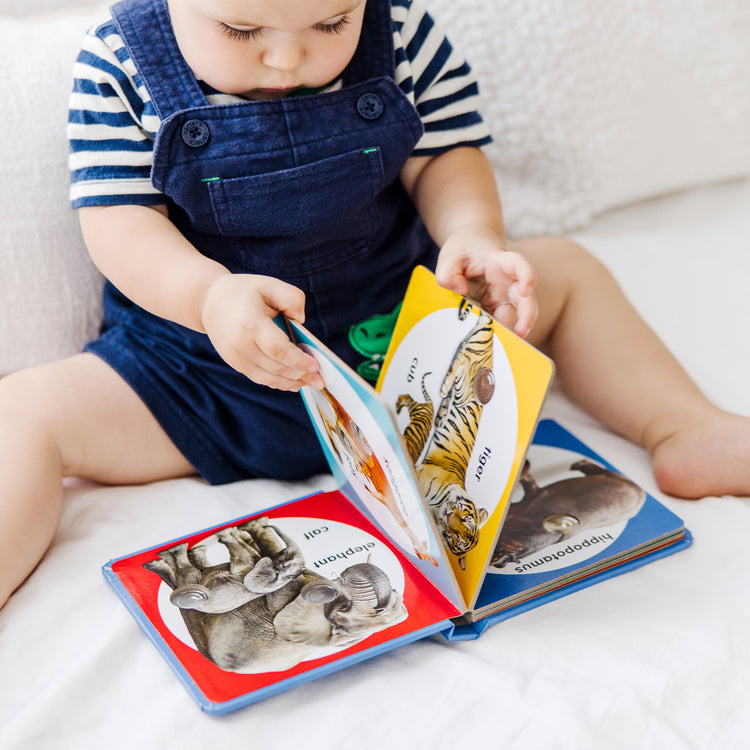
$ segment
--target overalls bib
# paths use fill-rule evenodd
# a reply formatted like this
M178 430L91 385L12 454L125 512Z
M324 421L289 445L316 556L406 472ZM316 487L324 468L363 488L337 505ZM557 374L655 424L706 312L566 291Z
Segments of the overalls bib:
M418 262L434 268L437 252L397 177L424 130L418 114L394 80L393 31L389 0L367 0L361 40L338 91L281 99L211 106L181 54L171 27L166 0L126 0L112 7L113 17L162 121L154 149L151 182L168 197L170 219L197 250L235 272L271 275L297 286L306 294L306 327L354 367L358 359L347 338L350 327L376 314L391 312L403 295L412 269ZM326 470L326 464L300 396L257 385L224 363L206 336L161 319L139 308L108 283L105 288L105 322L101 338L86 347L108 361L139 394L181 452L211 484L254 476L297 478Z

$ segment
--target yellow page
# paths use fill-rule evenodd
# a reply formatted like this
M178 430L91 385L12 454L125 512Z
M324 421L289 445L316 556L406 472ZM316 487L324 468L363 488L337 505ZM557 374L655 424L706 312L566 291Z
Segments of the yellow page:
M419 266L412 276L376 388L394 413L415 468L419 489L434 519L436 532L442 540L461 592L469 608L473 606L509 504L511 493L531 441L554 370L551 360L464 298L439 286L431 272Z

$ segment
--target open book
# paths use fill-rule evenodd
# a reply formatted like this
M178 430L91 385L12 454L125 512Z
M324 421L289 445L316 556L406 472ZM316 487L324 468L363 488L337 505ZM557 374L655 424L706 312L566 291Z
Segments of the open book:
M284 321L293 340L319 360L325 389L303 388L302 395L340 490L306 497L112 561L103 568L106 577L204 711L222 713L439 631L450 639L476 639L488 625L686 546L691 541L682 521L556 423L538 418L554 371L550 360L463 298L439 287L428 270L417 268L407 291L376 389L369 385L301 326Z

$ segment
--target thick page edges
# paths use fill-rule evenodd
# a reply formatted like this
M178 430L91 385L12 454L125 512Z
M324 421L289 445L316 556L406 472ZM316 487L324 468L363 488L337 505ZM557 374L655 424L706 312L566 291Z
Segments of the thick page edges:
M551 591L523 603L495 613L475 622L452 621L442 634L448 641L457 641L476 640L491 626L588 587L638 568L687 548L692 544L693 538L689 531L685 530L684 536L668 546L620 564L615 567L587 577L565 586Z

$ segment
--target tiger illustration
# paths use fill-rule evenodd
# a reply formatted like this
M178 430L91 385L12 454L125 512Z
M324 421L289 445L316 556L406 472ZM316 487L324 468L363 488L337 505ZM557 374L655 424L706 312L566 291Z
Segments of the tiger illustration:
M425 445L433 425L434 413L433 403L425 386L425 378L432 373L428 371L422 375L421 386L423 401L417 401L408 394L401 394L396 401L396 409L397 415L406 407L409 418L409 422L404 430L403 435L412 462L416 464Z
M404 435L411 457L425 455L415 466L420 488L431 509L449 551L456 556L461 567L465 568L465 555L478 544L480 527L488 518L487 509L478 509L466 491L465 483L468 464L473 450L483 408L494 393L493 360L493 333L492 318L481 312L475 325L458 347L441 385L440 392L441 400L431 430L405 428ZM458 314L467 312L463 306Z

